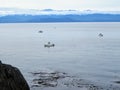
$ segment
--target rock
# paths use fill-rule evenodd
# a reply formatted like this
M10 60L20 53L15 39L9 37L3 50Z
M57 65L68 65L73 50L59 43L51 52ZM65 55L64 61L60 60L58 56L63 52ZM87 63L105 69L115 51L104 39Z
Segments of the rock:
M30 89L26 81L23 76L19 70L18 68L17 70L17 68L10 65L4 64L0 61L0 90L30 90Z

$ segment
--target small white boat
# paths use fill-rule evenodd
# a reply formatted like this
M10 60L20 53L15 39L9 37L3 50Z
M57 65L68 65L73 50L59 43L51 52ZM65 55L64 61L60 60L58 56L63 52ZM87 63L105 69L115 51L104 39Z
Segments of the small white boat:
M48 47L48 48L56 46L54 45L56 44L51 44L49 41L48 44L45 44L44 47Z
M103 37L103 34L101 33L97 36L102 37Z

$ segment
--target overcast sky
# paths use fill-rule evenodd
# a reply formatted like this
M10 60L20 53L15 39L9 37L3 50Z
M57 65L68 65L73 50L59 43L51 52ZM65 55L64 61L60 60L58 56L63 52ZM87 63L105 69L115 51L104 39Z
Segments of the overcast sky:
M48 9L64 10L72 9L81 10L89 10L87 9L96 10L116 10L114 11L119 10L120 12L120 0L0 0L0 7L12 7L21 8L36 9L46 9L50 8Z

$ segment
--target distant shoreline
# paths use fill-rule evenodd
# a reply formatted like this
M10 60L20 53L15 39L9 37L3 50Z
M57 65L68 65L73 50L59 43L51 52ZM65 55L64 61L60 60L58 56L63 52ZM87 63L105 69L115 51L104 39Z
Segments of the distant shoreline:
M60 22L58 23L63 22L120 22L120 14L73 14L57 15L52 15L54 14L48 15L31 15L27 14L29 15L23 14L16 14L14 15L10 15L0 16L0 23L53 23Z

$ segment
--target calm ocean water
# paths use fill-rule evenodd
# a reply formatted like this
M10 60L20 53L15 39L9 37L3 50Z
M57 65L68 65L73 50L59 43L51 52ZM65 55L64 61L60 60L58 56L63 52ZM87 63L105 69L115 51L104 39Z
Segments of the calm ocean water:
M70 74L79 76L83 79L85 79L97 82L108 84L114 83L114 81L119 81L120 79L120 23L109 23L105 22L107 23L36 23L8 24L0 24L0 58L4 64L5 63L11 64L14 66L18 67L22 72L29 83L32 79L32 77L29 72L44 70L62 71ZM44 47L44 44L48 43L49 41L55 44L55 47L47 48ZM99 33L101 33L105 36L102 37L98 37ZM43 31L43 33L38 33L39 29Z

